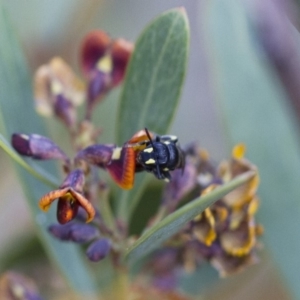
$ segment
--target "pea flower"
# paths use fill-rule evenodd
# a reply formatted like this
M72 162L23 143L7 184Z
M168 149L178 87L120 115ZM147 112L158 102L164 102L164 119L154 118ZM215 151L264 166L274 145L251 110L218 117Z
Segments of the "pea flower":
M194 199L196 193L203 195L208 194L217 187L233 179L240 174L252 170L255 174L252 179L228 194L198 215L165 245L165 252L160 251L154 258L151 264L155 280L162 278L161 266L168 262L168 271L173 268L173 272L181 266L188 272L194 271L198 265L205 261L209 261L219 272L220 276L226 276L241 271L247 266L257 262L256 249L259 245L256 237L262 233L262 227L256 223L255 217L259 204L259 200L256 194L259 183L259 177L256 166L244 158L245 146L241 144L233 148L232 158L217 165L210 161L208 153L195 145L190 145L186 150L187 175L190 179L187 186L186 178L172 175L175 181L166 186L163 194L162 203L173 210L183 200ZM165 257L162 264L162 257L161 253L168 253L168 261ZM172 253L172 260L170 260L170 253Z
M76 76L71 68L64 60L59 57L54 57L49 63L39 67L35 74L34 83L35 104L37 112L44 116L50 116L54 115L61 119L68 128L74 129L76 122L76 112L75 107L83 103L85 95L85 87L83 82L78 78Z
M95 30L86 35L82 43L80 58L82 71L88 82L88 87L87 96L88 100L87 117L89 119L93 107L97 100L101 100L107 93L110 89L118 85L123 80L128 62L134 46L129 42L123 39L112 40L104 31L99 30Z
M50 192L45 195L40 199L39 203L39 207L44 211L48 210L53 201L58 200L57 211L57 218L60 224L64 224L72 220L77 214L80 205L87 213L87 218L86 222L92 221L96 213L94 208L88 199L87 200L83 195L84 177L83 170L77 169L69 173L61 186L56 190Z

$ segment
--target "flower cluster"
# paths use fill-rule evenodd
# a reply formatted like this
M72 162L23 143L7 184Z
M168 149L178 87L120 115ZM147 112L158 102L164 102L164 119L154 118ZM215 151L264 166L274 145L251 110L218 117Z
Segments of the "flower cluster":
M186 148L186 167L182 177L178 171L174 171L173 180L164 190L162 202L163 211L173 211L183 201L190 201L197 194L205 195L217 187L248 171L253 170L256 174L250 181L231 192L206 209L186 226L175 236L166 243L164 247L156 252L149 266L152 270L154 277L154 282L167 288L171 281L176 285L177 270L183 268L188 272L194 271L201 263L208 261L216 268L222 277L241 271L247 266L257 262L256 249L259 245L256 237L262 233L262 227L255 222L255 214L258 208L259 200L256 194L259 182L258 174L255 166L244 158L245 145L238 145L233 149L232 158L228 161L221 162L218 167L214 166L207 152L193 144Z
M110 229L105 225L95 207L101 195L103 187L94 168L97 166L110 169L108 165L115 149L115 145L95 145L101 129L95 128L91 121L92 113L96 104L100 103L111 90L122 82L133 48L131 43L123 39L112 40L106 33L100 30L93 30L83 39L80 52L80 64L85 81L81 80L61 57L52 58L49 63L41 66L36 72L34 81L35 103L37 112L44 116L54 116L64 124L70 133L71 142L78 154L73 158L68 157L62 149L49 138L36 134L16 133L12 135L12 145L19 154L38 160L50 160L55 159L61 161L65 178L60 186L41 197L39 204L42 211L47 211L52 203L57 200L57 219L60 224L54 224L49 229L51 234L62 240L80 243L91 243L86 252L90 260L97 261L106 256L109 252L114 238ZM85 115L83 120L79 120L77 106L86 103Z
M130 43L122 39L112 40L104 31L93 31L86 36L82 43L80 61L85 82L78 78L68 65L60 58L54 58L47 64L42 66L37 70L35 78L35 98L37 111L42 114L55 116L68 128L75 153L75 157L68 157L62 149L49 138L36 134L16 133L12 135L12 145L19 154L38 160L56 159L61 161L65 179L58 187L42 196L38 204L42 211L47 211L52 203L57 200L57 219L59 223L49 226L49 232L56 238L64 241L87 245L86 255L92 261L97 262L110 254L115 267L121 265L124 248L128 246L132 238L127 230L128 225L114 218L108 199L108 186L99 177L97 167L105 169L122 189L132 189L136 172L145 171L150 172L157 178L169 182L164 188L160 207L157 214L151 219L150 226L175 210L181 205L209 192L246 172L252 171L255 175L246 183L228 194L197 216L155 253L147 269L153 272L151 295L164 295L164 299L175 299L172 291L177 285L176 270L183 268L190 273L203 262L208 260L218 271L222 277L241 270L246 266L257 261L255 251L258 246L257 237L263 230L254 220L259 201L256 195L259 179L256 167L244 158L245 148L242 144L235 147L230 160L221 162L217 167L209 157L208 152L192 144L183 149L178 145L176 136L169 135L159 136L146 128L139 131L120 147L113 144L98 144L97 140L101 130L93 126L91 119L95 105L103 100L109 91L122 81L133 47ZM132 286L138 300L145 289L145 282L138 282ZM86 104L84 119L79 121L76 107L82 103ZM109 211L109 218L96 209L97 205ZM183 296L177 295L177 299L187 299ZM152 299L157 296L148 297Z
M82 72L85 78L85 82L78 78L71 68L62 58L58 57L51 59L49 63L41 66L36 72L34 81L35 101L37 112L45 116L54 116L61 120L67 127L73 135L77 134L77 138L80 142L88 134L87 144L94 143L98 133L92 131L90 120L95 105L105 98L109 91L121 83L124 77L127 64L133 50L133 45L129 42L123 39L112 40L106 33L100 30L94 30L85 37L82 43L80 55L80 63ZM85 120L78 123L76 107L85 102L86 106ZM79 146L83 146L81 142Z

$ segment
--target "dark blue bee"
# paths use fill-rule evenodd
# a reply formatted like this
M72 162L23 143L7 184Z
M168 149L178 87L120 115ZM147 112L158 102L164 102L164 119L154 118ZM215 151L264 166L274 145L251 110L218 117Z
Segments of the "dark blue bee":
M185 157L184 153L178 144L178 137L171 135L164 135L162 136L156 135L153 141L147 127L145 130L148 140L144 141L146 144L145 148L137 153L137 162L141 167L141 169L153 173L158 179L162 179L166 181L170 181L171 179L170 171L180 168L183 170L185 165Z

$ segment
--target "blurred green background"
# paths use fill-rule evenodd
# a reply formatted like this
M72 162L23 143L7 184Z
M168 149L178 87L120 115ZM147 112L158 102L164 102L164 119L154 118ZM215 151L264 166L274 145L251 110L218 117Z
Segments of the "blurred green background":
M31 72L54 56L60 55L78 71L78 54L81 37L91 29L100 28L109 32L112 37L122 37L134 41L146 24L156 16L170 8L181 6L186 7L191 29L190 56L187 77L177 115L170 133L177 134L182 145L195 140L210 152L212 158L217 161L229 156L232 145L237 142L244 142L248 145L250 159L260 168L262 179L260 192L262 208L257 221L265 226L265 234L262 238L261 263L248 269L241 274L222 280L215 280L216 274L209 275L214 278L205 285L202 281L205 276L201 275L199 280L203 287L200 293L206 299L300 299L300 263L299 259L300 241L300 193L297 183L300 179L299 142L300 93L300 41L297 29L299 22L298 5L290 1L266 0L159 1L121 0L51 0L5 0L3 2L20 38ZM0 186L0 227L0 265L1 271L11 268L22 271L38 281L39 285L47 292L56 290L58 295L66 288L56 271L46 259L42 249L34 235L34 227L20 188L8 158L0 151L0 163L2 171ZM95 120L104 130L101 142L111 142L114 135L114 121L119 89L99 107ZM53 138L65 147L64 130L58 123L47 121ZM47 274L48 280L41 278L40 274Z

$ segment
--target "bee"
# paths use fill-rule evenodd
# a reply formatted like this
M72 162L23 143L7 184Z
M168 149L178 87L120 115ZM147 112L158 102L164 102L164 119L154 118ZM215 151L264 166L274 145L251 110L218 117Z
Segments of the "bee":
M162 135L162 136L149 132L147 128L138 132L128 141L121 147L116 147L113 152L110 164L105 167L118 185L124 189L132 189L134 182L135 173L145 171L153 173L156 178L169 182L171 179L170 171L177 169L182 169L182 173L185 165L185 155L178 143L178 138L173 135Z
M149 131L145 127L145 132L148 138L145 142L146 147L137 153L136 161L138 165L142 166L142 169L146 171L154 174L156 178L169 182L171 179L170 171L181 168L183 172L185 161L185 156L178 144L178 138L173 135L164 135L162 136L156 135L153 141Z

